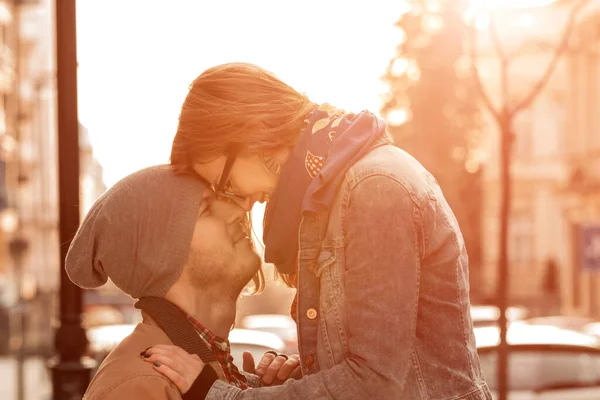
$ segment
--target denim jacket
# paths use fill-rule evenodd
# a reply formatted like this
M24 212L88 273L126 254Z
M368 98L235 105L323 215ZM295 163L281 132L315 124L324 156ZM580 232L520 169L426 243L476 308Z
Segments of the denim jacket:
M222 382L216 382L208 393L207 399L323 399L490 400L491 396L480 368L469 310L468 256L458 224L435 179L409 154L391 145L387 137L347 172L334 204L327 215L304 215L299 233L298 335L303 379L287 381L284 385L241 391Z

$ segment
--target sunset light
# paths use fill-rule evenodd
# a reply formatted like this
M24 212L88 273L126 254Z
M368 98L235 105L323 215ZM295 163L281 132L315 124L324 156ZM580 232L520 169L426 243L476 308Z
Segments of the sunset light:
M600 0L374 0L366 4L342 0L214 0L0 0L0 373L0 400L251 398L270 400L300 398L436 398L600 400L600 29Z
M491 9L522 9L535 8L547 6L556 2L558 0L470 0L473 5Z

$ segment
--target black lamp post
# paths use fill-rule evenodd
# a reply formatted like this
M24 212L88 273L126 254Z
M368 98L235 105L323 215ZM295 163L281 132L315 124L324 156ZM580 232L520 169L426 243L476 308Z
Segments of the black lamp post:
M85 331L81 324L82 306L82 290L70 282L64 268L64 264L68 247L79 225L79 142L78 135L79 127L77 107L77 67L76 44L76 0L61 0L55 2L56 17L57 85L58 115L58 158L60 217L61 268L60 283L60 325L56 333L55 341L56 357L49 363L52 371L53 400L73 400L82 398L90 381L94 363L91 359L84 357L87 346L87 340Z

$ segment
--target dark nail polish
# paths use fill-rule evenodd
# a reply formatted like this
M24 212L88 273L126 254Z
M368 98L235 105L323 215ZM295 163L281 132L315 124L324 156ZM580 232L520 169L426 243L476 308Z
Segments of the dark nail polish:
M160 367L161 365L161 363L157 361L155 363L154 361L154 365L157 367Z
M151 354L149 354L145 352L144 351L143 357L146 358L150 358L151 356Z
M143 357L144 357L146 353L145 349L144 351L140 352L140 356Z

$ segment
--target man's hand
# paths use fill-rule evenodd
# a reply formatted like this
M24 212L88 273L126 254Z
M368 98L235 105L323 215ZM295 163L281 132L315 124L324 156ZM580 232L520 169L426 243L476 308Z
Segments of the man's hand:
M252 354L248 352L243 352L243 367L244 371L259 376L265 385L281 384L290 377L291 374L299 367L300 363L299 356L295 354L289 356L282 354L278 354L272 350L264 354L256 369L255 364Z

